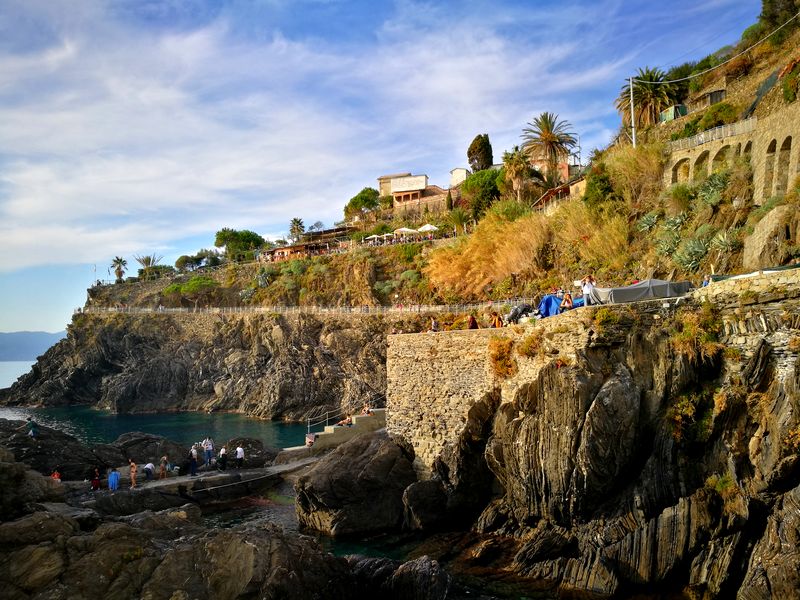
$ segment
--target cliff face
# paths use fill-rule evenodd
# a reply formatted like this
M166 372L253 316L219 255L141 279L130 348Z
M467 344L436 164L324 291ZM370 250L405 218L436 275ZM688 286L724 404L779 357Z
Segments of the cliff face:
M12 405L58 406L82 403L125 413L177 410L230 410L265 418L299 420L316 407L359 406L368 399L381 404L385 388L385 338L391 328L414 331L421 327L422 319L390 320L377 317L320 318L309 316L187 314L177 315L155 313L147 315L76 315L65 338L41 357L30 373L0 395L0 402Z
M389 337L387 428L398 442L412 452L418 477L440 483L451 515L460 514L460 524L481 534L481 541L462 553L463 564L480 564L550 584L555 591L577 590L601 597L637 591L682 590L696 597L795 597L800 585L798 498L800 494L799 418L800 398L800 287L796 273L715 285L681 307L586 308L525 328ZM430 512L430 507L407 502L407 514ZM709 295L715 308L700 302Z

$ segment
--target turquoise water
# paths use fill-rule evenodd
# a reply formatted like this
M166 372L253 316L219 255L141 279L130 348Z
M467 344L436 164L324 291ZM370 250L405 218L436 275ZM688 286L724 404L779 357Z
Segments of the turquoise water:
M16 380L20 376L28 372L35 361L0 361L0 388L10 387Z
M160 435L186 445L203 440L208 435L220 443L234 437L249 437L259 439L267 446L282 448L304 444L305 424L290 424L260 420L236 414L218 413L211 414L190 412L131 415L119 415L86 407L74 407L30 409L24 408L0 408L0 418L22 420L30 415L39 423L68 433L89 444L114 442L122 433L138 431Z

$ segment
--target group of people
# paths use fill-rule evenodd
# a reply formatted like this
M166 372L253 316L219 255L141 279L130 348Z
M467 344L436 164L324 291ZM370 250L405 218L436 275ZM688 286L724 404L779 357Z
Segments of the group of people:
M204 464L208 467L215 465L218 469L223 471L227 469L228 457L227 448L222 445L215 457L214 442L211 437L207 437L202 442L193 444L189 454L189 458L190 476L196 476L198 467L198 457L200 449L203 452ZM243 467L245 453L244 448L240 445L236 446L234 458L236 462L236 468L239 469Z

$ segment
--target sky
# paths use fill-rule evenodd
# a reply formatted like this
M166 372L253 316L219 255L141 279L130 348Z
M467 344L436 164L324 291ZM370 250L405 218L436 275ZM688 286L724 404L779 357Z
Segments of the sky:
M627 77L643 66L667 67L698 59L737 39L761 11L758 0L580 0L418 2L409 0L0 0L0 331L63 330L94 279L113 279L108 267L115 256L123 256L135 275L135 255L158 253L168 265L179 256L212 246L215 232L223 227L253 230L270 239L284 236L292 217L333 226L349 198L384 174L408 171L429 176L431 183L447 187L451 168L467 166L466 150L475 135L488 132L496 160L520 141L521 128L543 111L556 112L579 135L584 163L591 150L608 144L621 123L612 105Z

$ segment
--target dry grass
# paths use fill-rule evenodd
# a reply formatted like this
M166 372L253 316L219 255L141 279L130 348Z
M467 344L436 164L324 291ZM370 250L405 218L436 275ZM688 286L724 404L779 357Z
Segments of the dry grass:
M557 250L561 255L576 256L579 262L588 267L597 269L601 267L618 272L624 269L630 257L628 220L619 214L607 216L595 214L584 202L569 202L561 205L552 218L553 236ZM566 265L570 263L569 259L565 261Z
M507 378L517 374L518 366L513 355L513 348L514 344L511 339L503 337L496 336L489 339L489 357L493 372L500 378Z
M718 311L709 303L705 303L700 311L690 310L684 310L676 318L676 327L670 339L673 349L678 353L688 357L692 363L713 360L724 348L723 344L719 343L718 336L721 329L721 323L718 316Z
M658 197L662 187L663 159L663 147L659 144L649 144L640 146L635 149L631 146L617 146L607 153L604 161L614 188L633 211L638 212L646 208L655 206Z
M491 214L480 222L473 235L451 246L435 250L430 256L428 266L423 270L434 287L445 295L456 294L462 297L473 298L482 295L487 286L496 284L516 273L526 272L540 275L545 271L547 255L546 251L551 235L546 219L542 214L531 214L511 222L496 214Z
M545 351L543 335L542 330L535 330L520 342L517 348L517 353L523 357L532 358L543 355Z

